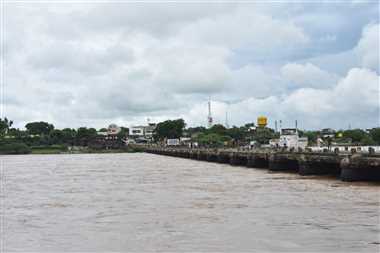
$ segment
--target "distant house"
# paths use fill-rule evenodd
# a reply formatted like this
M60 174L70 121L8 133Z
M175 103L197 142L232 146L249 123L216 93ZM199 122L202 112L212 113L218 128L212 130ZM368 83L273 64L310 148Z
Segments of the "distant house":
M130 131L130 135L132 138L141 140L142 139L148 140L152 140L156 126L156 124L152 123L148 124L150 125L144 126L135 126L131 127Z
M119 148L124 145L121 138L120 140L118 136L122 129L115 124L110 124L107 129L103 129L97 132L97 137L88 144L91 148L97 149L101 149L106 148L104 149L115 148Z
M144 132L145 126L132 126L130 129L130 136L134 138L143 137L144 137Z
M102 136L114 136L118 134L119 132L120 134L121 128L119 127L115 124L110 124L107 129L105 128L103 128L97 132L97 135Z
M269 141L269 145L272 147L279 147L279 139L277 138L273 139L270 139Z
M108 131L106 130L99 130L101 131L97 131L97 135L100 136L107 136L108 135Z
M107 130L107 134L110 135L117 135L121 130L122 129L115 124L110 124Z
M154 123L150 123L149 125L144 128L144 134L147 139L152 139L154 134L154 132L156 128L156 124Z
M308 140L307 137L299 137L297 129L291 128L281 129L281 134L279 139L278 144L279 147L296 148L302 148L302 149L306 148L308 144Z
M330 128L326 128L321 130L321 134L323 138L334 138L335 136L335 130L334 130Z

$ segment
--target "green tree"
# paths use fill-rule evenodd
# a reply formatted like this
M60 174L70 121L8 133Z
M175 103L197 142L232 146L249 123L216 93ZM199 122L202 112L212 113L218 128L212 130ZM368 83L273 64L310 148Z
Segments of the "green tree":
M206 128L202 126L197 126L199 127L191 127L184 130L183 135L186 136L191 137L195 135L195 136L200 134L201 133L202 133L206 132L207 129Z
M50 133L54 128L54 126L53 125L46 122L41 121L39 122L31 122L26 124L25 127L28 131L30 134L37 135L46 135Z
M21 130L17 128L10 128L8 131L8 135L12 136L17 139L19 139L26 138L28 135L26 131Z
M243 126L247 129L248 129L252 127L255 127L255 123L248 123Z
M312 143L316 143L317 141L317 139L320 134L320 132L318 131L299 131L301 137L307 137L309 142Z
M154 135L156 140L162 140L165 138L178 138L182 136L185 127L185 123L183 119L178 119L176 120L169 120L162 122L158 123L155 130L155 134Z
M374 128L370 130L369 133L372 139L373 139L376 144L380 145L380 128Z
M64 142L63 138L63 134L61 130L55 129L51 131L49 135L51 144L62 144Z
M235 140L243 140L244 138L247 134L246 128L241 128L234 126L231 128L227 129L226 134L227 135Z
M118 136L118 139L125 139L126 137L129 133L129 128L121 127L120 126L120 131L117 136Z
M6 117L3 119L0 118L0 136L4 136L8 131L13 124L13 121L7 119L7 117Z
M360 141L361 144L364 145L375 145L376 143L372 138L370 135L365 135Z
M268 144L270 139L277 137L275 135L275 134L274 130L269 128L257 128L256 132L254 136L254 140L261 144Z
M86 146L87 146L89 141L93 140L97 136L97 132L96 129L92 128L81 127L79 128L78 128L76 136L76 141L79 145Z
M204 146L213 147L220 147L224 145L224 142L227 142L231 140L232 139L228 136L222 135L216 133L212 133L206 134L207 133L202 133L198 135L197 139L196 139L198 143Z
M206 131L207 133L212 134L225 135L227 134L227 130L223 125L219 124L216 124L214 125Z
M77 133L75 129L65 128L61 130L62 134L62 141L63 143L73 145L75 141Z
M366 132L360 129L354 129L350 130L345 130L343 133L343 137L345 138L349 138L351 139L353 143L358 143L367 135Z

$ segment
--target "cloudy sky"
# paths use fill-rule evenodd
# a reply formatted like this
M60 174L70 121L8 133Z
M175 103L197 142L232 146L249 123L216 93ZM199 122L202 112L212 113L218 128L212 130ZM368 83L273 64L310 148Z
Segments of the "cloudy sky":
M26 122L40 120L49 121L59 128L68 127L90 126L98 128L114 123L126 126L145 123L149 117L152 122L183 117L189 126L206 125L208 97L212 99L212 110L215 122L224 124L227 110L229 125L239 125L255 121L257 116L264 115L269 118L270 126L274 126L274 120L283 120L283 126L292 127L297 118L300 127L305 129L362 127L379 127L379 1L343 1L334 3L330 1L302 3L206 3L145 2L139 3L75 1L70 2L40 3L24 1L5 3L4 16L3 56L5 61L3 96L2 106L6 117L15 120L15 127L23 127Z

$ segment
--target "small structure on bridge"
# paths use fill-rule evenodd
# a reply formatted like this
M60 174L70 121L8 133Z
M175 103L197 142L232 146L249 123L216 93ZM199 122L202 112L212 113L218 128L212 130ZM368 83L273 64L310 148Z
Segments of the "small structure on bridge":
M276 145L276 139L272 139L269 143L273 146L274 145L278 147L292 148L297 149L302 148L300 149L304 149L308 146L308 141L307 137L299 137L298 130L295 128L285 128L281 130L281 134L279 139L277 139L278 141L278 145Z

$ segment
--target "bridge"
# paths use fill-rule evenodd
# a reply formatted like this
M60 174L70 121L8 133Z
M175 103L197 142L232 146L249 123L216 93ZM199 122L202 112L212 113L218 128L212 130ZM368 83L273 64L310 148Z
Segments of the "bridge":
M333 175L344 181L375 181L380 182L380 155L376 154L325 152L303 152L276 150L263 150L243 151L223 149L204 149L174 148L151 146L144 146L143 151L149 153L211 162L222 163L238 166L243 166L251 168L259 168L268 169L271 171L289 171L298 173L301 175Z

